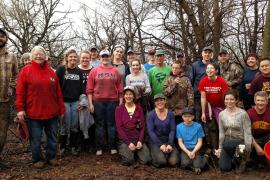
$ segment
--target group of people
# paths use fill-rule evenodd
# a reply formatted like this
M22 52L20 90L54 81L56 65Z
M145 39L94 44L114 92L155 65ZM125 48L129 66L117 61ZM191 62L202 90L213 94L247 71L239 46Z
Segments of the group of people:
M177 52L176 57L171 65L165 63L165 51L152 49L148 51L148 62L144 65L133 50L129 49L127 53L127 63L124 59L124 47L116 46L112 52L106 49L100 51L95 47L82 51L78 54L75 49L69 49L64 56L63 63L55 71L49 64L48 57L44 48L40 46L35 46L30 53L30 63L26 65L20 70L17 80L17 86L15 81L18 71L15 55L6 51L7 33L0 28L0 70L6 73L1 73L0 112L0 117L2 129L0 139L0 149L4 144L8 123L7 119L9 99L16 87L16 100L15 104L18 119L27 123L29 131L33 165L37 168L43 168L46 163L53 165L59 165L56 157L59 144L59 154L63 156L70 150L73 155L78 155L81 145L87 143L95 146L95 154L100 157L108 146L111 154L120 154L122 165L132 165L137 161L142 164L151 164L156 167L163 167L167 165L175 167L179 165L183 168L192 168L197 175L207 165L208 156L216 155L219 159L219 168L223 171L229 171L236 167L243 171L249 161L254 161L256 165L265 163L263 145L270 140L270 120L268 104L270 89L270 58L259 59L255 53L250 53L246 60L246 67L242 68L240 64L231 60L227 51L223 49L219 52L217 61L213 60L213 51L211 47L205 47L202 51L202 58L195 60L190 66L186 61L186 55L182 52ZM41 155L41 137L46 135L46 156Z

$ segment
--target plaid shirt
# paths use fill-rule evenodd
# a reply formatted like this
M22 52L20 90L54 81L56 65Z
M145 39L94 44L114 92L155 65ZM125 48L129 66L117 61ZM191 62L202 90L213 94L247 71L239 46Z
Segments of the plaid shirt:
M0 53L0 102L8 102L9 100L9 98L13 93L16 87L16 77L18 73L18 67L17 60L16 56L12 53L9 52L5 49L3 53Z

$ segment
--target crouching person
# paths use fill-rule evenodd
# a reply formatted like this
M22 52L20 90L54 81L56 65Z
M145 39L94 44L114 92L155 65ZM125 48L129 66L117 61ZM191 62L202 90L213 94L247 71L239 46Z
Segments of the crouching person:
M144 164L148 164L151 160L149 150L144 142L145 124L144 118L144 114L142 108L134 103L135 98L136 94L133 86L126 86L124 89L124 103L116 108L115 117L118 136L120 141L119 150L119 155L121 156L121 160L122 164L127 166L132 165L135 161L135 155L139 156L138 157L139 163Z
M184 108L182 114L182 116L183 122L178 125L177 124L176 132L176 136L178 140L178 143L182 151L180 156L181 158L181 167L185 169L190 168L194 169L194 170L196 174L200 174L202 169L204 168L207 162L207 157L205 156L200 155L200 151L202 146L203 138L205 136L201 125L197 122L193 122L194 116L195 118L194 113L192 109L190 108Z
M249 157L249 155L251 148L252 141L251 128L251 123L250 119L248 115L244 110L237 107L236 105L238 100L238 96L237 92L231 90L226 92L224 97L224 101L226 109L222 111L219 115L220 122L219 125L219 148L216 153L219 158L220 153L219 166L221 171L230 171L236 167L242 173L245 169L246 165L246 161ZM244 146L245 151L241 150Z
M155 109L150 112L147 121L147 127L150 140L149 144L152 161L153 166L158 167L162 167L168 164L169 165L175 167L179 162L179 154L177 150L174 145L175 131L175 121L174 114L166 108L167 100L163 94L155 94L154 99Z
M44 48L40 46L36 46L32 49L31 56L31 64L22 68L18 78L18 82L16 90L16 104L17 116L19 120L23 120L27 121L29 130L30 138L30 142L32 154L32 160L35 168L43 168L45 164L42 158L41 153L41 138L43 130L45 131L47 143L46 150L46 161L51 165L58 165L58 162L56 161L57 141L58 119L59 115L63 116L65 110L64 103L62 97L61 90L58 78L46 61L46 56Z

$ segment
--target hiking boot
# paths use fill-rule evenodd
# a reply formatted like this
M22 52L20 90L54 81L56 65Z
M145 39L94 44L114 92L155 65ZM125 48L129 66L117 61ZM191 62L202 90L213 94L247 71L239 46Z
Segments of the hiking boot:
M112 149L111 151L111 155L117 154L117 150L116 149Z
M98 150L97 152L96 150L96 155L99 156L103 155L102 154L102 150Z
M40 169L44 168L45 167L45 163L42 161L37 161L39 162L35 162L33 165L35 168Z
M48 159L48 164L52 166L59 166L61 164L55 159L50 159L49 161Z
M194 168L194 172L196 175L200 175L201 173L201 169L199 168Z

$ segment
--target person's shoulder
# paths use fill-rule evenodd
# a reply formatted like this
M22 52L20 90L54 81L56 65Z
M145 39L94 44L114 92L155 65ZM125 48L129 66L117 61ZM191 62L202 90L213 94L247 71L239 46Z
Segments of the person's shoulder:
M179 123L176 127L178 131L179 130L180 130L185 127L184 122Z

